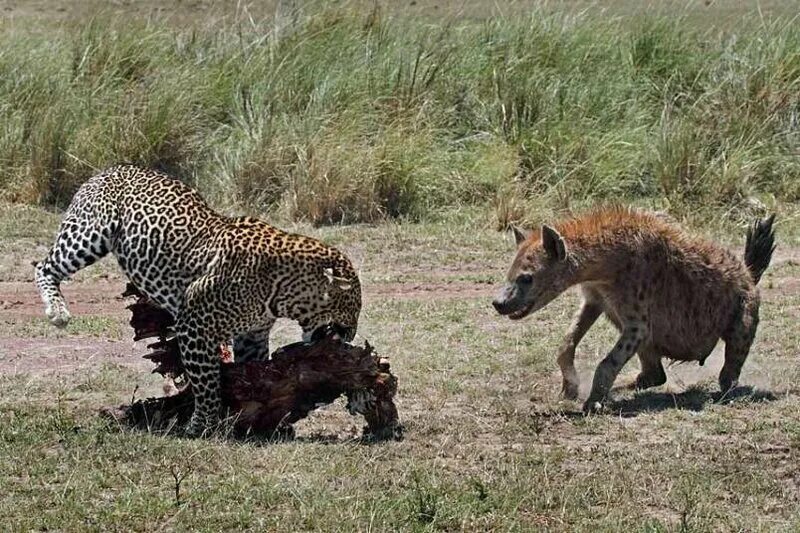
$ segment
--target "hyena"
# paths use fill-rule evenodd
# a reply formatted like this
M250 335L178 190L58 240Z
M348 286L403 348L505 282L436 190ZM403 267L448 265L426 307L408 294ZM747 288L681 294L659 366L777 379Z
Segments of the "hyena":
M492 302L497 312L514 320L521 319L546 305L571 286L579 285L582 292L582 305L565 337L558 356L563 378L562 394L569 399L577 399L579 380L574 364L576 346L602 313L621 332L618 341L596 369L590 395L583 406L584 411L599 410L622 366L636 353L642 369L633 385L640 389L661 385L667 381L661 358L704 363L720 338L725 342L725 362L718 379L723 393L735 386L754 339L759 319L759 293L756 286L769 264L775 247L773 227L774 215L754 222L748 231L743 258L684 231L667 217L623 207L600 209L531 233L514 228L518 250L507 276L507 283Z

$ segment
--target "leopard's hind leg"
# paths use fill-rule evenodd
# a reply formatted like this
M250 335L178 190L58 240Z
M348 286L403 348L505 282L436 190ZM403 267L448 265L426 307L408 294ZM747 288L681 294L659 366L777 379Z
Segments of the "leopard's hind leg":
M35 264L35 281L41 298L45 306L45 314L56 327L65 327L71 317L60 288L61 283L79 270L94 263L110 251L116 230L115 213L111 205L95 205L97 183L88 182L76 195L63 220L53 246L45 259Z

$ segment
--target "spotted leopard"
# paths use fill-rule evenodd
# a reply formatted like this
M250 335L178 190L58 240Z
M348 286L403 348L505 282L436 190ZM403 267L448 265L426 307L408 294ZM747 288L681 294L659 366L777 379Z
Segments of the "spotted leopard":
M172 314L186 372L195 394L195 409L187 430L191 434L199 434L217 422L220 411L219 345L232 340L235 360L260 360L269 356L268 335L277 318L291 318L301 325L304 339L310 340L321 327L333 325L348 342L355 335L361 307L360 278L347 257L338 250L312 238L282 231L252 217L226 218L213 210L194 189L163 173L127 165L114 167L95 175L79 188L66 212L54 244L47 257L35 265L35 280L50 322L62 328L71 319L59 283L111 252L121 268L139 291Z

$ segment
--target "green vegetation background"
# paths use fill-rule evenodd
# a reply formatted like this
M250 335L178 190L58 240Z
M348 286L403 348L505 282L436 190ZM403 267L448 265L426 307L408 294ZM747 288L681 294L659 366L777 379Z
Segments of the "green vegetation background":
M709 209L737 222L800 200L800 28L794 19L746 17L726 29L691 22L692 13L625 16L535 8L482 18L412 18L369 8L308 3L261 17L228 17L207 25L100 16L70 24L24 25L6 22L0 32L0 200L64 207L79 184L106 166L126 161L167 170L197 187L219 207L321 224L380 220L389 217L433 219L445 208L485 205L498 225L576 204L622 200L669 209L678 215Z

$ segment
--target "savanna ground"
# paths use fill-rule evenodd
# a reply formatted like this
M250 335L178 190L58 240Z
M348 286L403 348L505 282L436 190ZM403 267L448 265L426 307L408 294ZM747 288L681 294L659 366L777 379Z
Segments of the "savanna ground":
M217 38L188 45L164 27L215 27L215 16L239 21L276 11L274 3L255 4L243 15L242 3L114 3L108 16L157 21L125 31L81 26L97 3L6 1L0 52L4 96L0 183L5 201L0 210L0 523L9 530L662 530L797 530L800 526L800 329L800 245L797 122L799 70L796 29L770 18L792 13L792 2L681 4L667 4L699 26L755 23L746 37L680 41L665 19L645 23L637 41L596 20L571 25L548 15L533 29L490 17L496 4L416 1L387 11L431 26L434 44L416 59L421 70L453 56L445 44L483 24L486 40L456 66L418 86L408 74L417 51L394 54L405 45L395 22L362 24L372 11L355 18L362 37L391 44L376 49L376 64L343 75L324 47L341 40L343 56L357 57L358 45L336 29L351 19L316 19L283 49L279 43L259 57L254 23L239 31L246 52L229 51L237 32L226 25ZM362 423L336 404L297 424L298 439L283 443L186 439L127 431L102 420L97 409L162 392L128 327L121 274L109 259L85 271L64 287L76 319L63 332L47 325L32 282L30 261L44 257L73 186L116 157L168 168L199 187L221 210L258 212L288 228L318 236L344 249L361 268L365 302L359 334L390 359L401 386L396 400L407 432L404 441L367 445L357 442ZM715 378L723 361L719 347L703 367L687 364L668 367L669 384L646 392L615 391L608 415L582 417L579 403L559 400L560 378L554 355L579 299L573 291L519 324L495 316L489 301L513 254L511 240L495 229L511 220L531 220L621 196L633 202L667 209L697 230L741 251L745 220L777 210L779 250L762 282L762 325L736 392L719 399ZM615 340L612 328L601 320L578 349L584 397L595 366ZM478 52L492 40L512 66L484 86L492 62ZM172 86L151 56L173 37L185 48L159 56L179 79ZM392 78L384 87L379 76L367 90L341 81L363 74L362 69ZM250 71L277 65L290 74L262 86ZM632 43L636 57L619 67L604 54ZM615 0L602 14L627 17L642 5ZM297 339L297 327L280 322L272 346ZM468 28L444 35L435 28L464 19ZM358 224L333 225L344 204ZM617 381L624 386L638 373L633 359ZM459 109L447 107L450 91L465 91ZM537 31L536 47L514 40ZM244 92L229 80L252 75ZM370 196L353 195L350 179ZM260 108L259 93L277 102ZM575 2L570 7L597 9L597 4ZM200 85L193 68L214 83ZM589 63L569 59L565 46ZM41 35L61 24L64 34ZM529 5L514 3L514 18ZM513 91L531 73L526 90ZM181 70L189 54L195 63Z
M287 443L200 441L130 432L107 424L96 412L100 407L160 393L161 382L149 373L151 365L139 357L145 346L132 344L124 302L116 300L125 285L110 260L82 273L65 291L77 318L64 332L46 324L30 278L29 260L42 256L59 217L29 208L9 208L2 215L3 259L0 269L0 370L3 393L0 402L0 520L13 530L269 529L273 530L524 529L793 530L799 526L800 403L797 324L800 307L800 250L797 239L781 235L781 248L764 281L763 323L740 382L745 386L718 402L715 378L723 360L718 349L703 367L687 364L668 367L669 384L648 392L617 391L610 414L585 418L577 414L580 404L558 400L560 378L553 356L578 299L572 292L521 324L496 317L488 302L511 252L511 241L468 218L436 224L390 224L317 230L300 226L344 247L363 268L365 305L360 333L389 358L401 382L397 402L406 428L405 441L363 446L355 440L362 423L334 404L298 424L298 440ZM584 395L594 367L613 341L613 330L601 321L578 350ZM298 332L293 325L280 322L273 343L296 340ZM634 378L638 364L632 361L619 379L622 384ZM183 478L177 499L173 471Z

